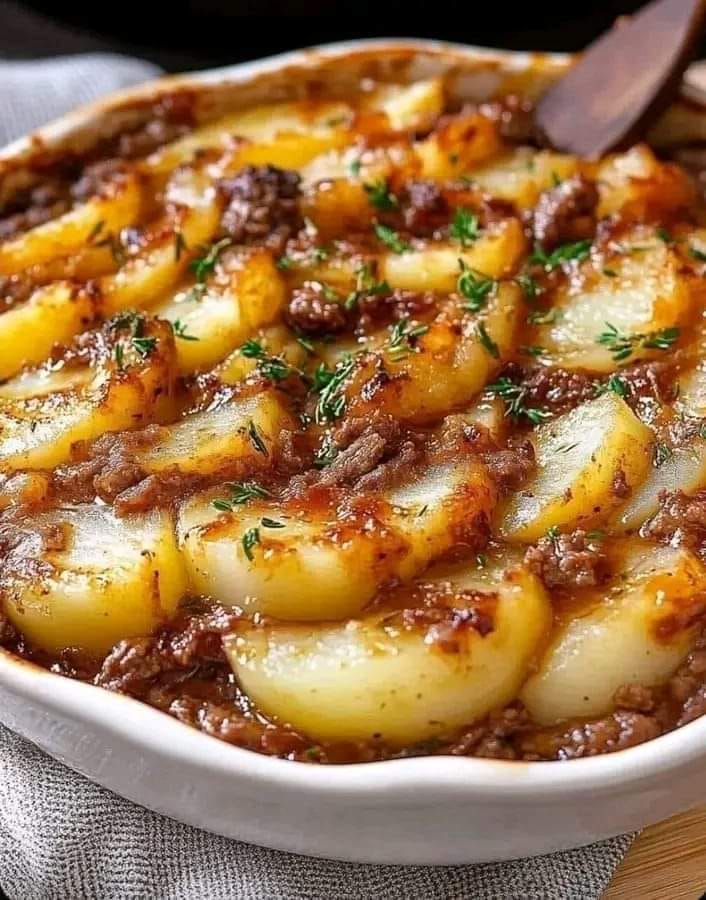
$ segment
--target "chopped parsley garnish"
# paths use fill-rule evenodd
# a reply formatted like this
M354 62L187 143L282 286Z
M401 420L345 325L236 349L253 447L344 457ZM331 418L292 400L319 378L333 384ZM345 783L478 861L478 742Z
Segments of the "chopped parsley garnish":
M527 317L528 324L536 325L551 324L555 322L557 317L557 309L549 309L547 310L534 310L529 313Z
M463 308L472 312L477 312L485 306L489 297L498 285L496 281L475 270L468 268L463 260L459 258L460 273L457 280L457 288L460 294L466 298L467 302L463 304Z
M374 223L374 229L375 233L379 240L392 250L395 254L401 254L410 249L410 245L401 239L398 233L393 229L381 223Z
M659 467L672 457L673 453L672 449L665 444L659 443L655 445L653 453L653 463L655 467Z
M413 350L416 340L421 337L429 331L429 326L422 324L414 324L406 317L396 322L392 328L388 345L391 355L397 360L402 358Z
M375 182L363 185L365 191L372 206L381 211L392 211L397 209L399 204L397 198L389 189L387 180L383 178Z
M483 322L479 322L476 327L476 333L479 341L486 351L494 358L498 359L500 355L499 348L489 335Z
M187 247L186 241L181 230L176 230L174 237L174 258L177 263L181 259L182 254Z
M670 348L679 337L680 329L676 327L668 328L646 334L640 333L629 335L622 332L615 326L606 322L606 330L598 335L595 342L605 347L611 354L615 362L620 362L629 358L635 350L641 348L666 350Z
M177 319L172 323L172 329L175 337L187 341L197 341L201 340L197 336L188 334L187 331L187 325L179 319Z
M525 406L525 401L527 390L524 386L517 384L507 377L500 377L498 381L487 386L486 390L493 395L501 398L505 404L505 415L517 420L524 417L534 424L539 424L551 415L548 412L539 408Z
M232 239L229 237L225 237L214 243L209 248L203 248L203 255L193 260L190 265L198 284L203 284L208 276L214 271L219 255L225 248L232 244Z
M534 251L530 258L530 263L541 265L545 271L549 272L559 267L563 264L570 261L581 261L588 257L592 244L591 239L587 239L578 242L561 245L548 255L539 245L535 245Z
M253 550L256 545L260 544L260 535L258 527L252 527L245 532L242 538L242 543L243 549L248 560L252 561L254 557Z
M382 295L390 293L391 289L387 281L376 282L373 263L366 262L356 270L356 287L354 291L349 294L344 303L344 307L349 310L354 308L362 297L370 295Z
M689 246L689 255L694 259L701 262L706 262L706 253L693 246Z
M221 511L232 511L235 505L242 505L255 498L267 498L271 496L267 490L255 482L242 482L229 484L231 495L229 499L217 499L212 501L212 505L217 509Z
M255 450L265 456L269 455L267 447L262 438L254 421L251 419L248 424L247 429L250 440Z
M284 523L268 517L263 517L261 520L261 524L263 527L277 529L286 527Z
M449 234L451 238L460 242L463 247L468 246L478 239L480 233L478 216L459 206L455 211L453 220L449 229Z
M316 424L322 425L340 418L346 408L346 399L343 389L346 381L355 368L356 362L354 357L348 355L337 363L333 370L328 370L324 364L319 365L314 374L314 380L313 391L319 394L314 416Z
M542 293L542 288L534 277L529 274L524 273L516 276L515 281L523 291L525 300L531 303Z

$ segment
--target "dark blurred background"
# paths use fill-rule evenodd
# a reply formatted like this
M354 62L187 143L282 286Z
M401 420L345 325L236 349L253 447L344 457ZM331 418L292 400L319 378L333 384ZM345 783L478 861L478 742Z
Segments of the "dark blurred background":
M115 0L111 3L49 2L45 0L0 0L0 57L24 58L109 49L145 57L172 71L219 65L328 41L380 36L425 37L516 49L579 50L604 30L619 16L634 11L644 4L630 0L614 0L610 2L558 3L546 2L502 3L465 4L408 0L386 4L381 0L348 0L334 4L309 0L170 0L158 3L135 0Z

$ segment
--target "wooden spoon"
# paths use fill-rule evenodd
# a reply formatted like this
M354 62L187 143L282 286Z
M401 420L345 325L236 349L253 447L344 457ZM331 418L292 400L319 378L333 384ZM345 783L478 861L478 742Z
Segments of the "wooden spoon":
M537 110L537 124L548 142L557 149L595 159L608 151L625 148L640 139L678 93L683 73L696 54L705 23L706 7L704 0L656 0L630 19L621 21L589 47L565 76L541 98Z

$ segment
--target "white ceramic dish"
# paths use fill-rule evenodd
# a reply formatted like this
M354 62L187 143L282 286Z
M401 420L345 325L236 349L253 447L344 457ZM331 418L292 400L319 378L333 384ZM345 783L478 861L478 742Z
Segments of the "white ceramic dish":
M319 856L378 863L446 864L507 859L576 846L638 828L706 800L706 717L661 738L620 753L565 763L522 763L448 757L431 757L336 767L298 764L258 755L214 740L134 700L51 674L0 651L0 720L82 774L137 803L196 826L253 843ZM413 80L442 70L454 73L454 88L462 98L477 99L514 89L537 95L567 64L566 58L501 52L415 41L373 41L326 48L160 82L110 98L55 122L36 136L16 142L0 154L0 197L23 179L23 166L33 154L85 145L144 114L145 102L177 90L195 91L200 116L259 101L353 88L361 77ZM692 102L674 111L659 135L675 140L706 138L706 109Z

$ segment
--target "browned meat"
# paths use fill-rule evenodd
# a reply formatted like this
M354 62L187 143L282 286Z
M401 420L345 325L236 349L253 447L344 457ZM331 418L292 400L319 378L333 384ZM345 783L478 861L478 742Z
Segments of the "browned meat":
M481 453L481 458L486 465L502 492L507 493L519 487L534 469L536 464L533 444L528 440L503 449L491 450Z
M71 204L66 184L56 179L47 179L39 184L18 200L12 213L0 218L0 240L6 240L57 217L66 212Z
M504 709L489 715L487 719L472 728L443 751L454 755L501 759L517 759L518 755L513 740L531 727L531 723L524 707L519 704L512 704Z
M690 547L701 548L706 541L706 491L700 491L691 496L687 495L681 491L671 492L662 491L660 495L660 504L657 513L641 528L640 535L646 538L667 544L675 540Z
M614 697L614 701L617 708L632 710L645 713L649 712L653 710L657 702L652 689L643 686L639 684L627 684L620 687L616 692Z
M187 489L196 487L203 480L197 476L192 478L178 471L150 475L136 483L130 485L123 489L115 496L114 507L117 515L122 516L146 511L153 508L167 506L178 497L183 495Z
M80 178L71 186L71 195L76 202L83 202L103 192L107 184L120 172L124 170L125 164L121 159L107 159L85 166Z
M221 222L223 230L237 243L264 243L276 252L282 252L286 242L303 224L298 204L300 176L295 172L281 169L271 166L247 166L232 178L224 179L218 186L227 203Z
M0 646L9 646L15 643L18 637L16 630L14 628L0 606Z
M509 95L499 100L482 104L478 109L482 114L497 123L501 135L510 141L521 143L538 143L538 135L534 120L534 109L531 101L516 95Z
M566 732L558 743L556 758L566 760L594 756L604 753L626 749L657 737L662 733L662 728L655 717L631 710L618 710L612 715L605 718L573 727Z
M547 587L581 587L597 585L608 576L608 560L600 541L591 541L583 530L576 530L569 534L559 534L555 537L547 536L540 539L537 544L528 548L525 555L525 562L531 570L543 580Z
M411 181L406 184L400 200L402 217L404 228L412 234L419 237L429 236L439 229L449 224L450 210L438 184L431 181Z
M306 334L317 336L336 333L345 330L347 323L346 311L342 303L335 300L326 299L324 286L317 282L306 282L303 286L294 290L287 308L287 319L291 326Z
M397 289L389 292L385 291L365 294L359 297L354 310L359 316L358 331L362 333L372 329L379 328L384 322L391 323L404 318L417 319L431 313L438 303L438 298L431 292L420 292Z
M5 308L9 308L28 299L31 295L35 287L31 280L21 275L15 275L11 276L0 276L0 302Z
M533 214L533 228L535 240L547 251L561 244L577 240L591 235L595 226L594 211L598 201L598 192L594 182L590 181L582 175L576 175L562 182L550 190L542 193Z
M527 407L544 409L556 416L566 412L594 397L596 392L593 380L586 374L579 371L571 371L557 367L537 367L529 371L522 382L526 390L524 402Z

